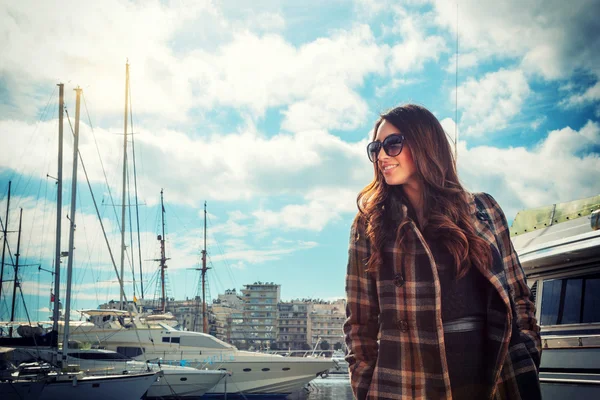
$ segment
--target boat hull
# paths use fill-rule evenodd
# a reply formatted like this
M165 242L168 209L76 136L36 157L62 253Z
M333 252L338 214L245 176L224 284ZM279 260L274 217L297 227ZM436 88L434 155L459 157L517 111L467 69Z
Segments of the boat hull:
M71 399L94 400L117 399L140 399L157 379L158 377L156 373L145 373L147 374L94 377L89 377L65 379L53 380L47 382L39 398L41 400L58 400Z
M44 388L45 382L13 382L7 381L5 382L0 382L0 392L2 400L20 400L24 399L31 400L36 400L40 399L41 394Z
M176 371L163 370L164 375L148 389L147 398L153 398L174 396L179 397L198 397L203 395L216 385L220 381L224 379L224 374L213 371L198 371L199 373L180 372Z

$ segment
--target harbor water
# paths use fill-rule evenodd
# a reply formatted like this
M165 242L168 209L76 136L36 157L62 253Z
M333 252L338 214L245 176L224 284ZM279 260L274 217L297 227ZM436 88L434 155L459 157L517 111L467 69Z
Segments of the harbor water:
M287 397L287 400L328 400L332 399L339 400L352 400L353 397L348 375L346 374L332 374L325 378L317 378L311 381L306 389L299 393L293 394Z

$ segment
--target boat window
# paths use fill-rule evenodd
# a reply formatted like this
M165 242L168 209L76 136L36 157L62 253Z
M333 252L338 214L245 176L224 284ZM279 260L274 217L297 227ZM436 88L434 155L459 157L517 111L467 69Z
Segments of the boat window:
M129 358L124 355L120 353L112 352L69 352L67 356L80 359L91 360L103 360L108 361L113 360L129 360Z
M180 338L178 337L172 337L171 339L171 343L180 343Z
M171 342L170 341L170 337L162 337L162 342L167 343Z
M266 372L271 370L269 369L271 368L262 368L262 371Z
M145 349L146 348L134 347L127 347L123 346L123 347L119 346L116 351L119 353L124 355L124 356L133 358L138 356L144 353Z
M591 275L569 278L544 281L542 297L542 305L540 321L542 325L554 325L584 323L600 322L600 273Z

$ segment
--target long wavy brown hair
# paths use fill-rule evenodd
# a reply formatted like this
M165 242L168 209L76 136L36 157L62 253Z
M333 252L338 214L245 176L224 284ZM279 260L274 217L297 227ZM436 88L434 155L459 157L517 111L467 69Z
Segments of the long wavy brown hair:
M372 140L375 140L378 128L384 120L389 122L406 137L405 146L409 146L416 167L418 179L422 182L423 219L419 228L427 240L434 240L443 245L454 259L457 278L463 277L472 265L489 268L492 261L491 249L488 243L476 234L473 225L466 192L459 181L451 148L445 132L436 117L425 108L414 104L410 104L395 108L381 115L374 127ZM403 248L405 226L411 223L410 215L415 215L411 205L404 195L401 185L391 186L386 183L377 163L373 163L374 167L374 180L357 195L357 206L367 222L366 234L370 241L372 252L367 264L367 271L376 271L382 264L382 253L384 245L393 239L402 249L401 254L407 254L408 249ZM407 207L408 213L401 212L403 203Z

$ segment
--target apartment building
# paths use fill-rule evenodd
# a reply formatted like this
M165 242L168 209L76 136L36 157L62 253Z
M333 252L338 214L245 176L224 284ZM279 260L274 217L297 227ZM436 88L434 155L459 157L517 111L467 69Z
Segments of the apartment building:
M219 294L217 299L214 299L211 308L211 314L214 320L214 329L216 337L226 342L235 344L236 343L244 347L240 342L244 340L243 331L243 310L244 302L240 293L237 292L236 289L227 289L224 294Z
M327 341L332 349L336 346L343 346L344 342L343 325L346 318L345 311L346 299L340 299L332 302L327 301L313 302L309 313L308 336L311 346L315 346L319 340L321 342Z
M243 328L239 331L244 332L246 343L250 349L266 349L270 348L277 338L278 313L277 309L277 305L280 301L280 285L270 282L266 283L262 282L256 282L253 284L244 285L244 289L242 289L242 298L244 302L243 313L243 323L235 328Z
M301 301L296 300L289 302L280 302L278 306L279 317L278 322L277 349L281 350L307 350L309 321L308 315L310 311L311 304Z

